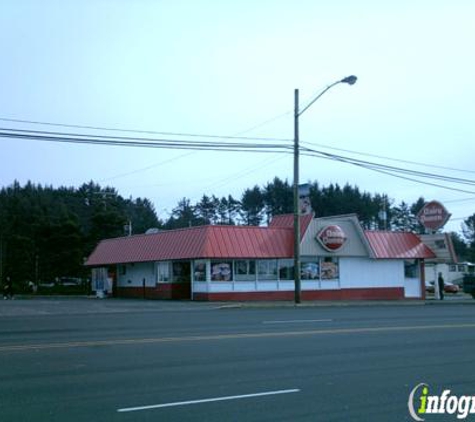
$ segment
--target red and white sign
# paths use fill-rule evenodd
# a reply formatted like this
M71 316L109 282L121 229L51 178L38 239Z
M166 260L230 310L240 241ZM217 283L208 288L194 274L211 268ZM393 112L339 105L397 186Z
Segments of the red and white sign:
M316 237L317 241L327 250L331 252L337 251L343 247L347 239L346 234L340 226L336 225L330 225L323 228Z
M451 215L447 210L440 202L436 201L432 201L425 204L423 208L421 209L417 215L419 221L426 229L435 231L444 226L450 217Z

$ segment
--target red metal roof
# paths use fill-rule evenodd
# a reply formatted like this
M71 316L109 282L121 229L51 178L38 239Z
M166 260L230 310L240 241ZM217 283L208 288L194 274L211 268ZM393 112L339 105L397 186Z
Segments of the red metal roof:
M231 259L248 258L252 259L279 258L293 258L293 218L292 214L273 217L270 227L208 225L160 232L155 234L141 235L103 240L99 243L86 262L86 266L95 266L124 263L188 259L219 259L226 258ZM364 233L372 252L372 257L378 259L397 259L434 258L435 254L414 233L396 232L366 231ZM313 217L308 215L301 217L301 232L303 236Z
M365 235L374 254L374 258L385 259L398 259L434 258L435 254L425 245L417 235L413 233L401 232L366 231L365 231Z
M293 228L294 220L294 214L283 214L279 215L273 216L270 222L269 227L280 227ZM300 215L300 234L302 238L306 231L309 225L313 218L313 214Z
M217 225L215 226L202 226L161 232L154 234L108 239L101 241L89 257L86 263L87 266L96 266L123 263L186 259L212 258L289 258L293 257L293 233L290 229L279 227L227 226Z

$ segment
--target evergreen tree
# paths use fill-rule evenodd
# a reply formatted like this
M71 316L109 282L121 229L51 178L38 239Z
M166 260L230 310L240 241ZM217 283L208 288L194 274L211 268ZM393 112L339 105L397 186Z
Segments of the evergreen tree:
M127 225L130 221L132 228L132 234L144 233L151 228L160 228L163 224L157 217L153 204L146 198L138 198L134 200L131 198L126 201L126 209Z
M246 189L243 194L241 198L240 205L240 215L244 225L252 225L259 226L263 220L264 204L264 197L262 192L256 184L252 189Z
M147 199L125 200L111 187L103 188L93 182L82 185L79 189L68 187L54 188L50 186L35 185L29 181L22 187L16 180L12 185L0 189L0 279L9 276L19 286L27 281L51 281L55 278L64 276L77 277L85 276L88 272L83 265L84 260L101 239L123 235L123 227L129 220L133 220L134 227L141 232L147 228L159 225L153 206Z
M273 181L267 184L264 188L262 193L265 206L265 211L267 216L267 220L270 221L273 216L282 214L293 213L293 192L292 187L287 180L283 181L276 176Z
M200 201L196 204L195 209L197 217L201 220L200 222L202 225L213 224L218 220L218 210L219 202L215 196L209 197L207 195L203 195Z
M393 207L392 211L391 226L394 230L399 231L407 231L412 232L416 231L417 225L417 221L410 208L408 204L403 201L398 205L400 206Z
M187 198L182 198L178 203L177 207L172 210L172 214L169 220L165 224L165 229L172 229L188 227L203 225L203 221L198 215L195 206L192 206L190 200Z

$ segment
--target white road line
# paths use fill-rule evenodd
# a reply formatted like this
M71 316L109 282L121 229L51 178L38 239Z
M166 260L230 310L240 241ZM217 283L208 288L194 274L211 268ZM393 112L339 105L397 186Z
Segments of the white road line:
M319 322L331 322L334 320L330 319L309 319L305 320L285 320L265 321L261 322L264 324L276 324L295 323L300 323Z
M241 399L258 397L274 395L287 394L300 392L300 389L289 389L285 390L281 390L264 392L242 395L220 397L177 402L168 403L152 405L136 407L117 409L117 412L130 412L139 411L162 408L188 405L221 401L224 401Z

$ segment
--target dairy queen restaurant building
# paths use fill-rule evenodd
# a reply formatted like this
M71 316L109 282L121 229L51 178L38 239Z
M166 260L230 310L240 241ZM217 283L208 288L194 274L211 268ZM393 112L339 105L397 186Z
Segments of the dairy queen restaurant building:
M157 299L177 299L233 301L260 300L292 300L294 296L293 215L275 216L268 227L208 225L104 240L99 243L85 263L92 271L93 290L112 296ZM303 300L372 300L425 299L424 262L434 258L435 254L416 234L404 232L372 231L363 230L355 214L314 219L312 215L301 216L301 287Z

